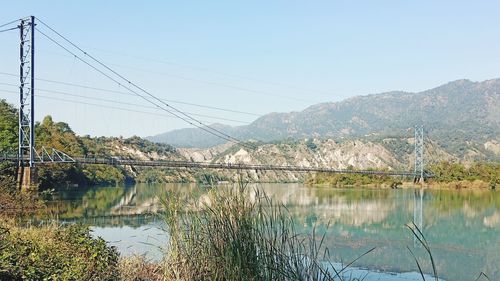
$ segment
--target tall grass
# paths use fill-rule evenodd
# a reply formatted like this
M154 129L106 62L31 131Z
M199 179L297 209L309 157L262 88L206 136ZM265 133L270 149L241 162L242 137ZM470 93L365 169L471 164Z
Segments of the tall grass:
M417 240L424 248L428 255L431 262L433 273L434 279L437 281L439 280L436 267L432 253L430 249L430 247L424 235L420 229L415 222L412 222L412 224L407 224L406 227L411 231L413 235ZM420 263L411 249L407 246L407 248L414 259L418 268L419 272L421 276L424 281L426 280L421 266Z
M290 214L284 206L275 202L258 190L249 190L244 183L240 182L237 187L230 190L212 189L207 196L197 200L181 200L180 196L173 194L163 200L166 209L165 218L170 236L169 248L165 258L165 276L167 280L332 280L342 274L333 267L324 263L326 250L323 246L324 236L318 238L315 233L307 235L297 232ZM248 192L254 192L253 196L248 196Z

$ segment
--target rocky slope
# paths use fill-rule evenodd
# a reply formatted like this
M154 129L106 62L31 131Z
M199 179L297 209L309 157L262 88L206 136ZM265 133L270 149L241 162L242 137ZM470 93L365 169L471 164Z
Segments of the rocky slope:
M177 151L187 159L210 162L270 165L288 165L310 167L324 167L340 169L376 169L399 170L411 170L413 165L413 138L387 138L379 142L360 140L335 141L331 139L306 139L298 141L292 141L268 143L250 143L255 147L251 149L237 145L227 145L205 149L178 149ZM303 180L305 175L300 173L251 170L243 172L245 176L253 181L263 181L267 182L282 181L298 181ZM429 148L425 156L429 158L434 156L440 160L452 160L457 159L439 147L435 146ZM236 180L238 176L236 171L216 171L223 178L230 180Z

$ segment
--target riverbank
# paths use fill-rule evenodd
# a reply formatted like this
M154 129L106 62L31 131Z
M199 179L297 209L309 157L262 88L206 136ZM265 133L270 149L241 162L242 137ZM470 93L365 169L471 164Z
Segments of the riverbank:
M391 182L387 183L369 183L360 185L356 184L339 184L323 183L319 184L315 183L307 183L307 186L311 187L326 188L356 188L381 189L397 189L401 188L405 189L426 188L436 189L459 190L464 190L468 189L475 190L495 190L498 188L496 186L491 184L491 182L487 182L480 180L469 181L467 180L447 182L436 182L431 180L431 181L420 184L410 181L398 182L396 185Z
M334 174L318 173L310 175L304 182L310 186L348 187L355 186L362 186L370 188L400 188L422 186L432 188L463 189L495 189L500 186L500 163L480 162L471 164L467 166L463 164L457 163L441 162L429 166L429 172L434 176L421 184L416 184L406 179L391 176L377 175L351 174Z

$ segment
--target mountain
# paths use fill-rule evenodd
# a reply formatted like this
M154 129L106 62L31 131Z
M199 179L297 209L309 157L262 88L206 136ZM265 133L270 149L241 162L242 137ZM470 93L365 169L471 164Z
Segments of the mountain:
M221 144L225 142L224 140L209 133L204 130L200 129L185 128L183 129L179 129L149 137L145 138L151 141L161 143L168 143L175 146L182 147L201 147L205 148L215 146ZM233 134L234 128L230 126L221 124L211 124L210 127L227 134L232 136Z
M500 78L481 82L473 82L469 80L457 80L429 90L415 93L398 91L354 97L340 102L332 102L313 105L300 112L266 114L247 126L233 127L221 125L214 125L229 135L244 140L273 141L287 139L319 138L346 139L364 138L368 136L411 135L410 129L415 124L424 124L427 133L442 146L455 150L460 150L460 143L473 142L484 148L487 141L498 149L500 130ZM208 147L224 143L224 140L218 139L199 129L180 129L147 138L154 141L164 142L180 147Z

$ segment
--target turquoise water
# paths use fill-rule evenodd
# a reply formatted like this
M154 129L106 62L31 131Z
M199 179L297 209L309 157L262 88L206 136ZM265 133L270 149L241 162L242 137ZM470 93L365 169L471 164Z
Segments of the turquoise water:
M431 273L430 259L405 225L414 221L421 229L430 245L439 276L447 280L475 280L482 271L492 280L500 280L500 192L488 190L439 190L401 189L395 190L312 188L296 184L263 184L258 186L274 199L285 204L296 221L300 232L311 233L314 226L319 234L326 233L325 244L329 249L332 262L349 262L373 247L377 248L354 264L359 269L369 269L374 280L409 280L403 275L394 276L393 272L415 272L418 268L407 247L415 253L425 271ZM50 210L62 221L77 221L91 225L94 235L100 236L113 245L124 255L141 254L153 259L161 259L164 245L169 241L161 218L154 214L161 208L158 197L167 196L168 190L177 190L188 196L194 192L200 193L199 188L188 184L165 184L161 185L138 185L126 187L104 187L76 190L72 189L58 190L50 204ZM386 275L378 275L373 271L386 272Z

